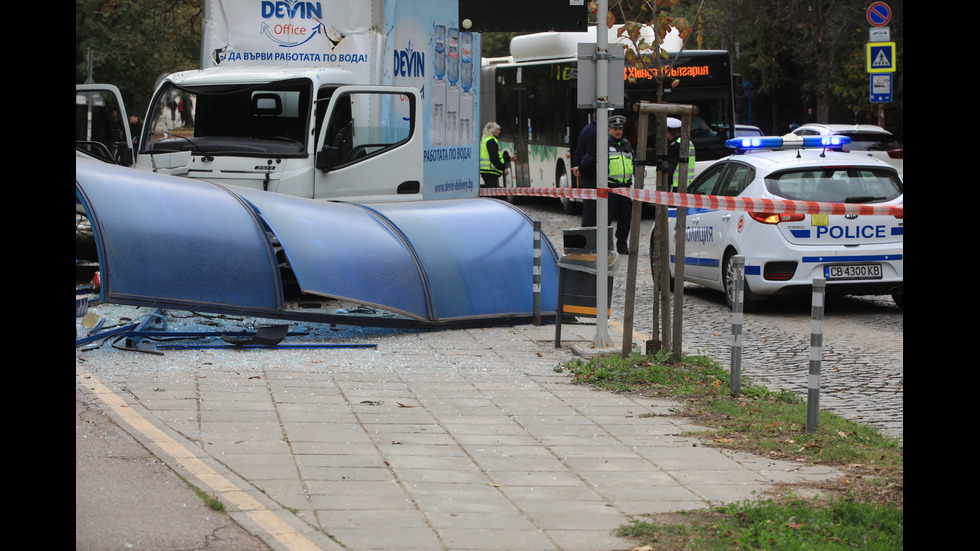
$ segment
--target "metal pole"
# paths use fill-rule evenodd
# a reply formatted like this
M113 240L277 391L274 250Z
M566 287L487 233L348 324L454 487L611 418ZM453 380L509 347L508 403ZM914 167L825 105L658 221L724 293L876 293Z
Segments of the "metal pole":
M811 320L812 321L809 366L806 432L810 434L815 433L818 427L819 403L819 380L821 368L822 342L822 324L824 316L824 306L826 283L825 278L814 278L813 283L812 309Z
M599 23L596 28L597 40L597 57L596 62L597 84L596 89L597 99L596 123L597 171L597 214L596 218L597 236L597 269L596 286L597 312L596 335L593 343L595 348L610 348L612 343L608 333L607 317L608 313L608 244L607 240L608 224L608 203L607 199L608 177L608 69L608 32L603 22L608 9L608 0L599 0L598 5Z
M743 301L744 291L744 271L745 259L743 255L735 255L732 260L735 272L734 284L734 297L732 307L732 336L730 370L730 394L737 397L740 392L741 366L741 359L744 305Z
M541 325L541 221L533 221L533 276L532 280L533 284L533 325L537 326Z

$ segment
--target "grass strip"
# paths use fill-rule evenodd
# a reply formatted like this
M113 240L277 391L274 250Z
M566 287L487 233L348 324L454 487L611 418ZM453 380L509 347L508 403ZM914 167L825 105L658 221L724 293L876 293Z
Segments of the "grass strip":
M651 356L636 353L624 359L617 355L575 359L555 369L568 372L574 382L612 391L677 400L675 414L691 418L708 430L693 434L709 445L810 464L831 465L841 469L846 476L816 489L826 491L823 496L799 498L790 486L779 500L761 499L725 505L708 511L688 512L670 516L670 521L636 520L620 528L620 535L635 539L642 549L902 549L903 527L903 447L900 441L881 434L876 428L851 421L824 410L819 413L817 431L806 433L806 401L789 390L774 391L743 378L741 392L735 397L729 393L729 373L719 363L703 355L691 356L672 362L667 352Z

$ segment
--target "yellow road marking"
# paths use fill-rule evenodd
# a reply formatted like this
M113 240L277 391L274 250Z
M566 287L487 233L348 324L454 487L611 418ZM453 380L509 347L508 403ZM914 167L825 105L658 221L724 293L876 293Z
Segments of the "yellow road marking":
M78 367L76 375L79 382L88 388L128 425L158 446L167 454L176 460L222 501L233 505L290 550L301 551L320 551L319 547L284 521L278 516L202 461L187 448L153 425L90 373Z
M624 327L622 323L616 320L610 319L606 320L608 324L618 329L621 335L623 333ZM638 332L634 330L632 333L634 340L638 340L640 343L644 343L648 338L648 336Z

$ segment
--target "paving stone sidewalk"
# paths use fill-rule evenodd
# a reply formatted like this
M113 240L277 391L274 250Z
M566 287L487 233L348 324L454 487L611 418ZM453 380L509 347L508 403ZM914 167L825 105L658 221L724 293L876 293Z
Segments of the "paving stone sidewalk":
M376 348L325 350L168 350L161 356L107 348L76 352L77 385L176 473L228 504L231 517L274 549L420 550L564 550L629 549L629 542L614 535L615 528L644 514L699 508L760 497L775 484L835 477L837 471L704 447L684 432L697 428L670 414L673 402L601 392L576 384L554 367L571 358L568 344L592 341L594 325L563 325L563 348L554 349L554 325L427 331L317 328L307 337L309 341L377 344ZM100 388L120 404L113 410L93 389ZM123 414L136 415L146 426L128 426ZM85 518L76 513L76 531Z

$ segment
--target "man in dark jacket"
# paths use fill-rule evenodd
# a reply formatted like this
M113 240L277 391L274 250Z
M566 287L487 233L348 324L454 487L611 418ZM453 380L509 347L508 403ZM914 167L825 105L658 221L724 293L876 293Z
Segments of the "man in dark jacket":
M579 178L579 188L596 189L596 126L593 120L580 131L575 152L572 161L572 174ZM582 219L582 227L596 227L596 200L583 200Z

